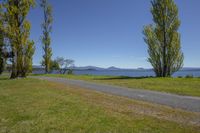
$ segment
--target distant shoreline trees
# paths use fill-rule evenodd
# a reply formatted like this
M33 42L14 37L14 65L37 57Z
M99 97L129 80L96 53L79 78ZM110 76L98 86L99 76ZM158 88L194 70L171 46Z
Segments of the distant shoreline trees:
M145 36L144 39L146 43L148 46L148 50L149 56L148 60L151 64L153 67L157 77L169 77L175 72L182 68L183 65L183 61L184 57L182 51L181 53L180 34L178 33L178 29L180 25L180 21L178 17L178 9L174 1L175 0L152 0L151 2L152 6L151 11L153 18L155 24L146 26L145 27L143 32Z
M53 20L52 13L52 7L48 2L48 0L41 0L41 2L40 6L42 7L44 15L44 21L42 25L43 33L42 40L44 53L43 57L45 69L45 72L48 73L50 72L51 60L52 54L51 43L50 33L52 30L52 24Z

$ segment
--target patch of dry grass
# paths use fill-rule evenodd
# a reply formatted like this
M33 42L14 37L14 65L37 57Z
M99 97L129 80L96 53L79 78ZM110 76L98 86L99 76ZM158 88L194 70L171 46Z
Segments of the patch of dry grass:
M111 95L95 91L93 91L74 86L68 85L68 91L78 95L81 98L91 104L93 104L97 106L101 106L109 110L109 112L113 112L112 111L131 116L132 115L134 116L138 114L145 115L167 120L176 122L178 123L196 125L196 126L200 125L200 113L189 112L178 109L174 109L170 107L156 104L153 104L141 101L134 100L118 96ZM59 88L66 89L64 85L55 83L57 84L53 84L57 86L59 85Z

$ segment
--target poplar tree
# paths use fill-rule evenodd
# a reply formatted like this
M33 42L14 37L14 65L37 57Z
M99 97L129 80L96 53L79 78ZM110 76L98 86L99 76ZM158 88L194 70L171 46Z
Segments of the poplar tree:
M4 63L3 49L3 43L2 38L3 40L1 30L0 33L0 73L1 75L4 69L4 67L5 61Z
M11 49L10 56L12 64L12 69L11 78L24 77L26 77L27 73L31 70L32 66L32 58L34 51L34 42L29 39L30 33L31 24L30 23L26 18L30 10L30 8L34 6L35 2L34 0L5 0L5 10L6 26L5 33L9 40L10 45Z
M148 47L148 51L149 55L148 61L150 62L153 67L157 77L169 77L175 72L182 68L183 64L183 61L184 57L182 51L181 52L180 34L178 31L180 25L180 21L178 17L178 9L174 1L175 0L152 0L151 2L152 6L151 11L153 18L154 24L149 25L144 27L144 32L143 30L145 36L144 39Z
M4 50L4 42L3 27L3 16L2 3L0 3L0 73L1 75L4 69L5 60L4 55L3 48Z
M3 38L4 40L3 35L3 33L0 29L0 73L1 75L4 69L5 61L5 59L3 50L4 46L4 43ZM1 22L0 21L0 23L1 23Z
M53 20L52 13L52 7L48 2L48 0L41 0L41 4L40 4L43 10L44 16L44 21L42 25L43 33L42 40L44 53L43 57L45 69L45 72L48 73L50 72L51 60L52 54L52 50L50 44L51 46L51 41L50 34L52 30L52 24Z

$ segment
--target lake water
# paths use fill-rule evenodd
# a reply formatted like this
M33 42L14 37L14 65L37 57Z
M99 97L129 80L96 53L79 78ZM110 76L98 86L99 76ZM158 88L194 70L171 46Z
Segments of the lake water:
M86 75L84 74L93 75L101 75L118 76L127 76L134 77L151 76L155 76L154 72L152 71L154 70L82 70L84 71L80 70L78 71L74 71L74 74L81 75ZM182 70L180 71L179 71L175 73L174 73L173 77L177 77L180 76L185 77L183 76L191 75L195 77L200 77L200 70L196 71L198 70Z
M75 69L74 74L79 75L99 75L116 76L127 76L134 77L151 76L155 76L154 72L152 71L154 70L76 70ZM177 77L180 76L184 77L188 75L191 75L195 77L200 77L200 70L183 70L176 72L173 76L173 77ZM44 73L44 71L33 71L33 73L38 74ZM58 73L58 71L54 71L53 73Z

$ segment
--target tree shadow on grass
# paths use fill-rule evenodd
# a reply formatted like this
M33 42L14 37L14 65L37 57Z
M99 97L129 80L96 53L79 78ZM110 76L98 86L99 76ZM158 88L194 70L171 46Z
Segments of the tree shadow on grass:
M155 78L151 76L134 77L124 76L116 76L118 77L113 77L99 78L94 78L94 80L117 80L122 79L120 80L134 79L142 79L151 78Z
M10 80L9 79L8 77L1 77L0 75L0 81L6 80Z
M8 73L4 73L0 75L0 81L3 80L9 80L10 78L10 74Z

